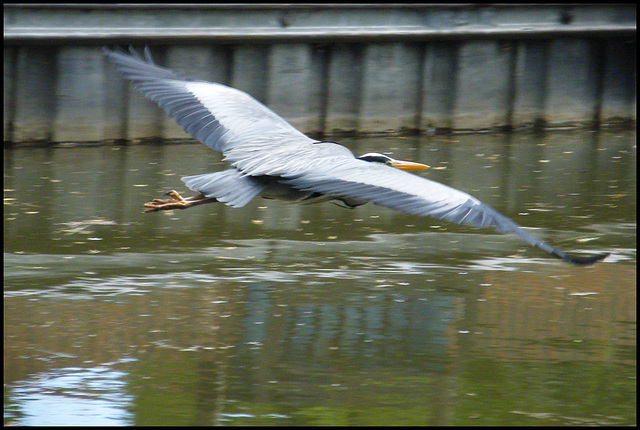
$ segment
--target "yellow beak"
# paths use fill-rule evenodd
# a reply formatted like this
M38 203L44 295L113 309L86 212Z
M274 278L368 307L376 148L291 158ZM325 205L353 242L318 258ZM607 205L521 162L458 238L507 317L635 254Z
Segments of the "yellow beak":
M426 169L430 168L430 166L423 164L414 162L394 160L394 161L390 163L391 166L399 169L405 171L423 170Z

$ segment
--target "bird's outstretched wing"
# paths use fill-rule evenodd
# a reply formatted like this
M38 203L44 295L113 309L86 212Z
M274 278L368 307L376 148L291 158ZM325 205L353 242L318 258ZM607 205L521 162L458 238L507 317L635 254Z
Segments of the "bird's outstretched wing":
M364 200L405 212L480 227L492 227L503 233L514 233L525 241L557 257L578 264L589 264L604 258L609 254L600 254L582 257L569 255L534 237L512 221L468 194L450 187L380 164L356 159L348 149L338 144L313 140L296 129L272 111L244 92L219 84L193 80L154 64L147 49L143 59L132 50L132 56L123 51L112 51L105 48L104 52L126 78L134 82L140 92L157 103L192 136L213 149L222 152L235 169L222 173L185 178L185 182L199 185L215 196L222 195L232 205L241 206L259 190L260 184L247 183L244 177L268 176L281 178L282 182L301 190L308 190L338 197ZM235 198L219 188L222 184L214 184L212 180L228 181L231 189L241 189L244 196Z
M225 152L239 143L245 143L254 139L277 135L277 139L290 142L311 143L316 142L296 129L279 116L249 95L241 91L220 84L192 79L155 64L147 47L144 59L131 48L131 54L121 50L111 50L103 47L103 52L113 63L126 79L131 80L142 94L155 102L180 124L190 135L214 150Z
M297 169L280 168L276 166L271 170L265 172L264 165L252 162L251 157L245 157L238 165L245 166L242 171L251 175L251 166L255 164L262 174L274 175L284 177L282 181L298 189L318 192L324 194L363 200L411 214L431 217L454 223L480 227L491 227L501 233L513 233L528 243L557 257L578 264L589 264L604 259L608 254L599 254L591 256L578 256L566 254L532 235L505 216L468 194L443 184L427 179L378 163L370 163L356 159L342 158L339 163L325 163L308 160L308 167L298 165Z

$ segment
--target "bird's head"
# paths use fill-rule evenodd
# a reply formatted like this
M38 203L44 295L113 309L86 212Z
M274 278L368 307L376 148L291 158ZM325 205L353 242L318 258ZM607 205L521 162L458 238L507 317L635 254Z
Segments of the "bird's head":
M385 164L405 171L421 170L430 168L430 166L419 163L413 162L396 160L386 155L381 154L377 153L368 153L358 157L358 159L369 162Z

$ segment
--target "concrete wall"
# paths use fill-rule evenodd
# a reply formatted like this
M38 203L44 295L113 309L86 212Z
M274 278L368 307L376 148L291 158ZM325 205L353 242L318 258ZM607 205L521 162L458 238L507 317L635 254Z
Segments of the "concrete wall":
M635 5L509 6L351 5L221 5L171 6L150 4L134 6L90 5L5 5L4 72L4 141L9 142L89 142L187 138L187 134L153 104L129 88L100 53L101 45L149 45L158 63L197 78L221 82L248 92L305 132L326 134L361 133L434 132L444 130L485 130L542 127L634 125L636 118Z

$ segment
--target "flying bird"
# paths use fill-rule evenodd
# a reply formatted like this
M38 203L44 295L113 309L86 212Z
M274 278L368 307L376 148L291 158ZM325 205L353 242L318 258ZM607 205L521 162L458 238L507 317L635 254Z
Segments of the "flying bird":
M477 227L492 227L500 233L512 233L532 245L558 258L580 265L587 265L606 258L608 252L585 256L570 255L536 238L511 220L470 195L449 186L406 172L429 168L423 164L396 160L384 154L370 153L357 157L344 146L332 142L315 140L305 135L251 96L239 90L217 83L195 80L155 64L147 46L143 57L131 48L129 52L102 48L105 54L126 79L130 80L143 95L155 102L193 137L212 149L223 153L231 168L217 172L186 176L180 179L197 195L185 198L175 191L167 192L167 199L157 199L144 204L145 212L185 208L219 201L235 208L243 207L256 196L281 200L307 202L334 201L351 208L370 202L404 212Z

